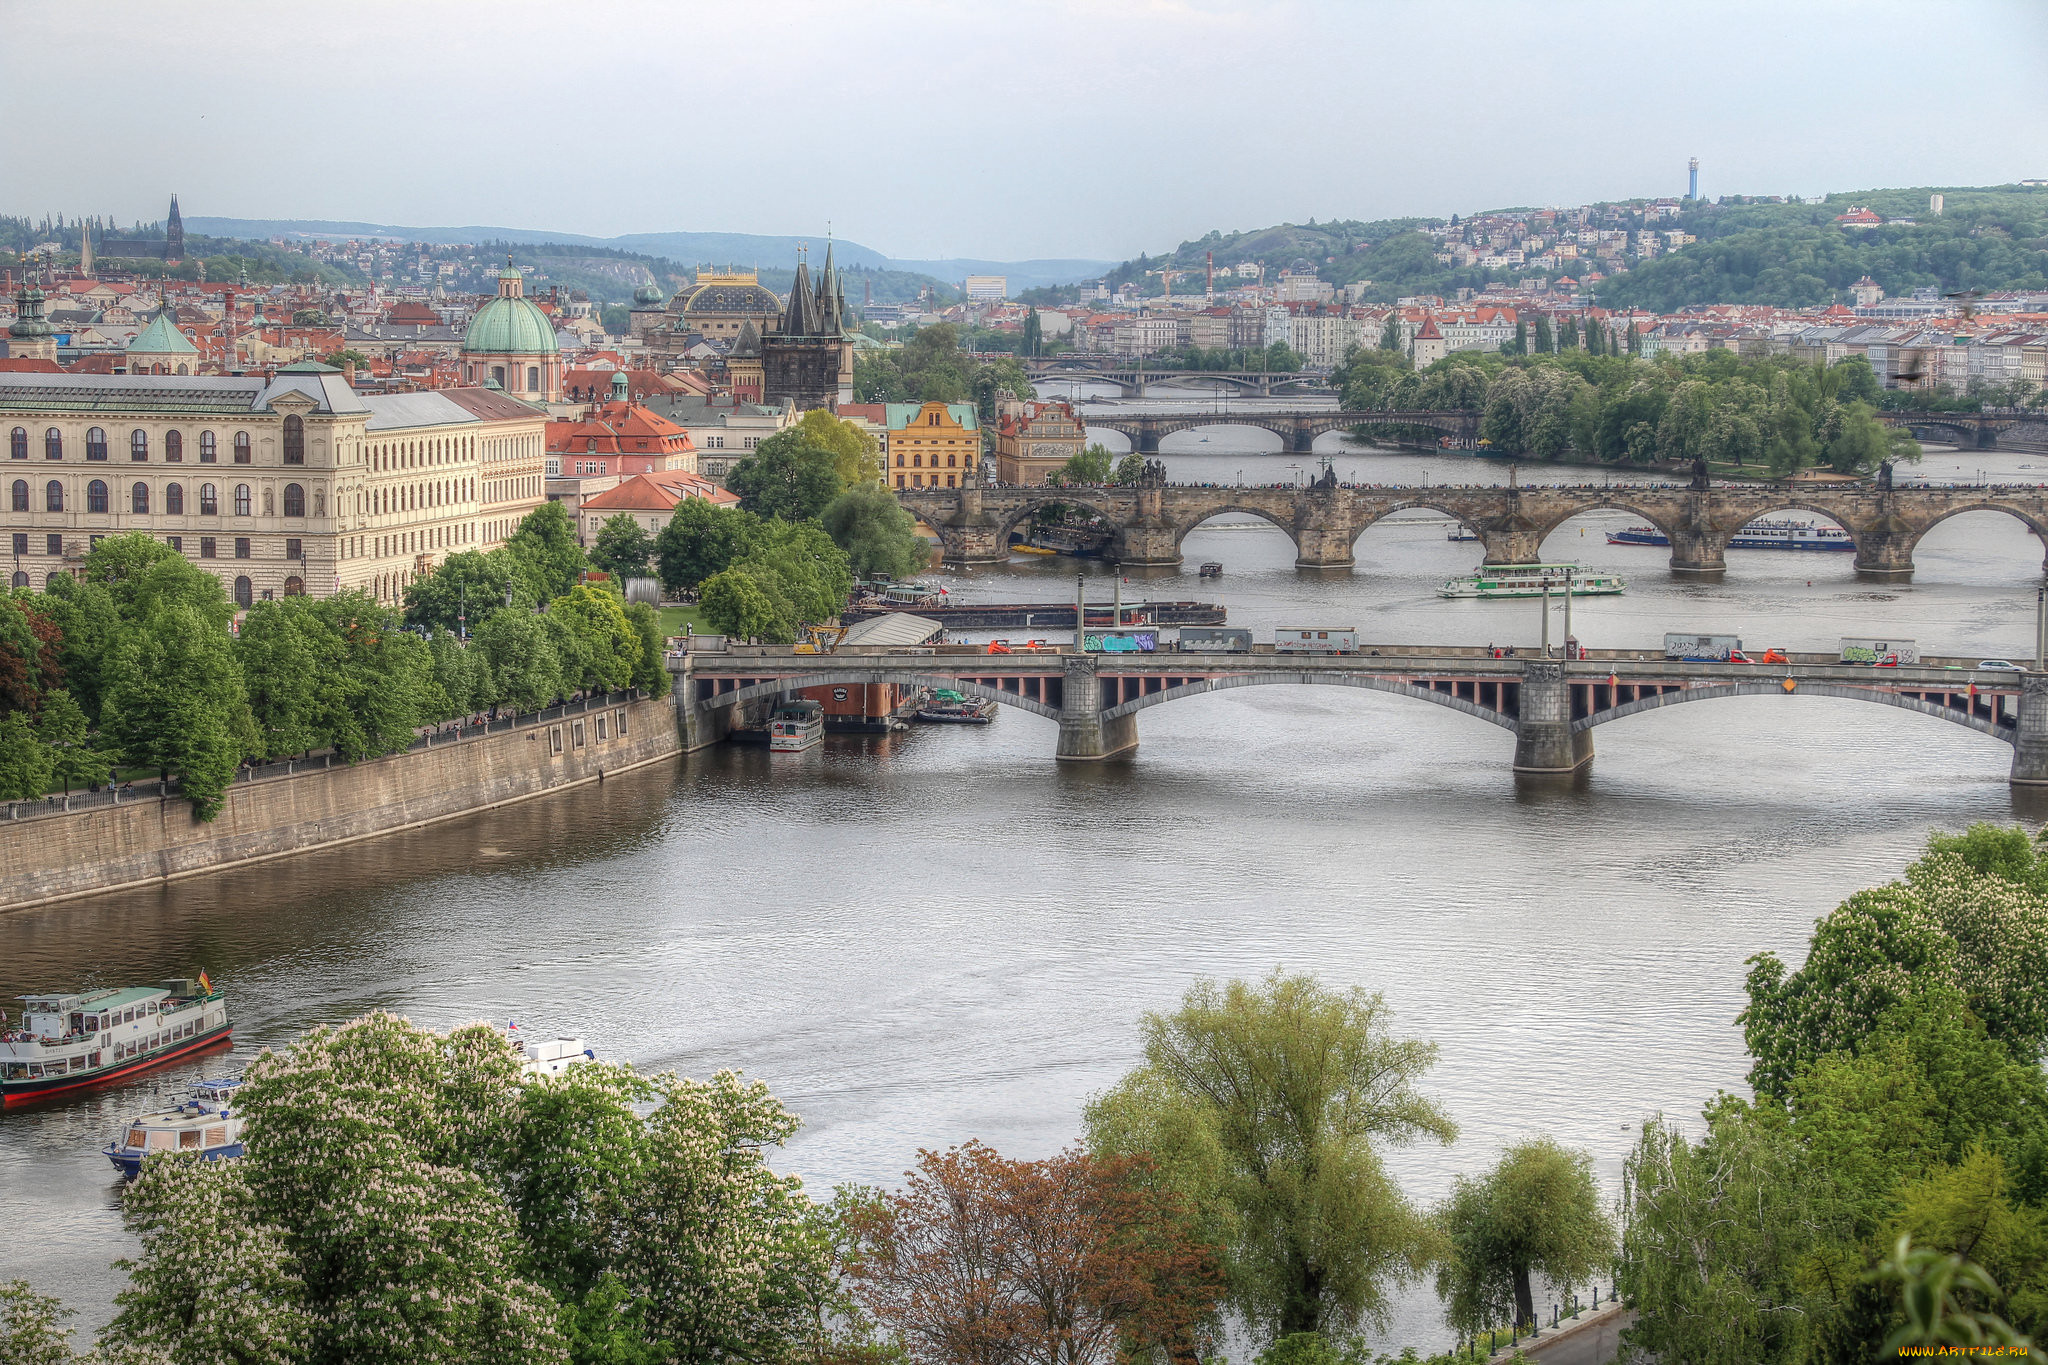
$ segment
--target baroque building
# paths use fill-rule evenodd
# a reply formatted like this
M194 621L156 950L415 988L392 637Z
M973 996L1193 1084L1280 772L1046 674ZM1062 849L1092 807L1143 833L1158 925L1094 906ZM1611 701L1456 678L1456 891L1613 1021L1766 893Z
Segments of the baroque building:
M509 254L498 280L498 295L478 310L462 340L460 360L464 382L476 386L494 385L511 396L534 402L560 401L562 394L562 361L553 322L539 306L524 295L523 273L513 265Z

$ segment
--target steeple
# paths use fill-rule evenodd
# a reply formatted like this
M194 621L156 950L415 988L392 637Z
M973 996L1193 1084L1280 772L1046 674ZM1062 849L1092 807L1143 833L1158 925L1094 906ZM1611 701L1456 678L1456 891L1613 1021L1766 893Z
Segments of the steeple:
M506 264L499 277L498 294L499 298L523 298L523 274L514 266L512 255L508 251L506 259Z
M176 194L173 193L166 222L166 241L165 256L168 261L179 261L183 259L184 251L184 230Z
M843 318L839 302L832 240L828 237L828 249L817 287L817 310L821 333L835 336L843 330Z
M784 334L792 337L817 335L819 328L818 308L806 260L801 250L782 328Z
M85 220L82 224L82 239L79 272L83 278L93 278L94 262L91 220Z

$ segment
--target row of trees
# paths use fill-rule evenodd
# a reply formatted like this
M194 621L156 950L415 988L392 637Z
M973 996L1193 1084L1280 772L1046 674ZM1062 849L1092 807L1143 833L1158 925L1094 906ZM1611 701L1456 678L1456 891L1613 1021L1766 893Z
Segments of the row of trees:
M650 608L626 606L613 585L579 583L586 565L562 509L550 503L529 516L506 546L488 555L461 554L409 589L405 617L357 592L256 602L240 618L218 579L143 532L105 538L91 550L76 576L54 576L41 594L16 589L0 601L0 798L34 798L57 786L97 786L123 768L177 778L203 820L213 818L241 763L324 751L350 763L404 749L424 726L482 710L530 710L578 692L634 686L665 692L658 625Z
M1348 409L1480 410L1480 436L1497 452L1549 460L1577 459L1623 464L1703 460L1783 476L1820 464L1842 473L1870 473L1885 461L1915 461L1921 452L1907 431L1886 427L1875 415L1883 392L1866 359L1854 356L1828 365L1783 357L1745 358L1724 350L1646 360L1572 350L1523 356L1476 352L1452 355L1417 372L1404 352L1382 346L1353 352L1337 375Z
M1767 952L1751 959L1743 1024L1753 1098L1722 1095L1706 1107L1697 1136L1661 1118L1646 1125L1627 1164L1620 1283L1640 1314L1636 1342L1665 1362L1856 1362L1895 1358L1901 1346L2004 1347L2048 1332L2048 931L2048 860L2023 831L1979 825L1959 836L1936 836L1899 882L1855 894L1817 925L1797 971Z

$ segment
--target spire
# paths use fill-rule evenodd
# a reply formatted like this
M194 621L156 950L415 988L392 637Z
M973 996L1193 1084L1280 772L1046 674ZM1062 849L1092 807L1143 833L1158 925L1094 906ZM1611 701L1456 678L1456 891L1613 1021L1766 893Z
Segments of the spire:
M177 196L174 192L170 204L166 225L167 231L175 228L182 233L182 221Z
M843 292L834 262L833 244L828 235L828 249L817 287L817 311L821 333L837 336L844 331L844 307Z
M173 193L166 221L165 259L173 261L183 260L184 251L184 231L177 196Z
M781 331L788 336L812 336L817 334L819 327L817 303L806 261L801 251Z
M735 359L748 358L758 358L761 353L761 344L760 335L751 317L743 319L741 328L729 352L729 358Z
M82 238L80 268L80 275L86 278L92 278L94 269L94 257L92 241L92 225L89 219L82 224Z

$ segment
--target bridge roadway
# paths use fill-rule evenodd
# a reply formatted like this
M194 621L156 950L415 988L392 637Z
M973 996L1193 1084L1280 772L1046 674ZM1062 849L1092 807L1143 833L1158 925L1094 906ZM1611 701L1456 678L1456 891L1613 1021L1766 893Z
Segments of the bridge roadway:
M1621 510L1659 528L1671 539L1670 569L1709 576L1725 572L1727 543L1741 528L1762 517L1789 511L1813 512L1843 525L1856 545L1856 569L1888 580L1911 577L1914 547L1933 526L1963 512L1989 510L2011 515L2048 542L2048 487L2030 485L1880 488L1872 485L1724 484L1701 490L1673 484L1521 485L1512 466L1505 485L1249 487L1150 483L1130 486L924 488L898 490L899 499L938 534L948 564L967 566L1005 562L1011 535L1041 506L1076 503L1102 516L1113 529L1109 554L1125 566L1180 565L1184 537L1204 520L1227 513L1249 514L1276 525L1293 539L1300 568L1345 568L1354 564L1354 542L1367 528L1395 512L1419 508L1438 512L1471 528L1484 543L1484 562L1491 565L1539 563L1544 539L1571 517L1594 510Z
M1381 645L1364 654L1282 654L1265 645L1249 654L1077 654L1069 647L991 656L979 647L962 645L914 649L843 650L830 655L799 655L783 647L738 647L723 653L694 652L670 656L679 725L690 750L717 742L729 731L737 708L806 687L887 683L951 688L1057 721L1059 760L1093 761L1128 752L1138 745L1136 716L1147 708L1230 688L1271 685L1346 686L1420 699L1496 724L1515 735L1513 768L1524 773L1571 773L1591 760L1593 727L1664 706L1736 696L1830 697L1872 702L1961 724L2012 745L2010 780L2017 785L2048 785L2048 673L1975 670L1973 659L1929 659L1917 667L1876 669L1841 664L1828 655L1794 655L1787 665L1681 663L1620 651L1589 651L1585 660L1493 656L1478 648Z

